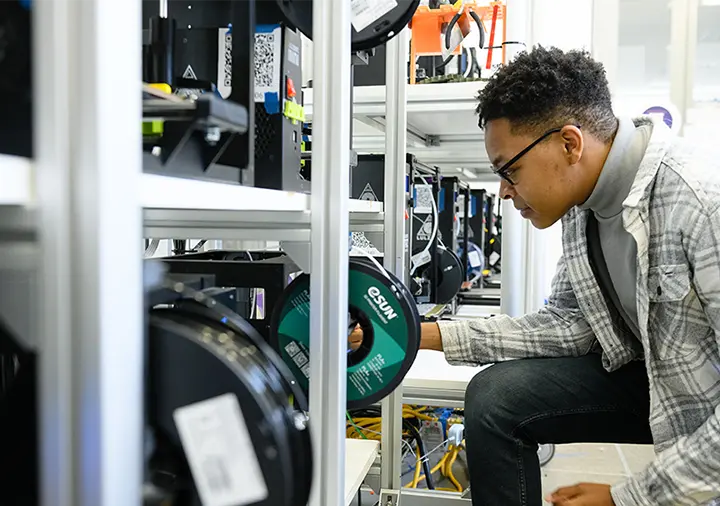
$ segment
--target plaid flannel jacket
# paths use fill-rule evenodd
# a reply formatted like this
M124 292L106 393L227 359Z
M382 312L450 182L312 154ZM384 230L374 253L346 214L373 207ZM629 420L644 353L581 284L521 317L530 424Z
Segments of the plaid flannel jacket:
M484 320L441 322L440 329L446 358L451 364L488 363L520 358L578 356L601 350L604 367L610 371L644 355L651 389L650 421L657 457L647 469L611 489L617 506L703 505L720 496L720 151L714 146L715 153L705 153L681 139L673 138L664 124L641 117L634 122L653 122L653 133L632 188L623 205L623 225L637 242L637 309L642 341L623 331L619 321L611 313L590 267L586 237L587 212L574 207L563 219L563 256L557 267L548 304L537 312L516 318L503 315Z

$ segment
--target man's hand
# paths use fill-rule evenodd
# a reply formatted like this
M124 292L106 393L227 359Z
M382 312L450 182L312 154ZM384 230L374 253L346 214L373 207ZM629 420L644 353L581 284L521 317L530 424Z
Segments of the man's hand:
M574 486L564 487L559 489L547 497L546 500L554 505L561 506L615 506L611 493L611 485L587 483L582 483Z
M361 346L363 339L363 332L360 326L358 324L348 338L348 345L350 350L355 351Z

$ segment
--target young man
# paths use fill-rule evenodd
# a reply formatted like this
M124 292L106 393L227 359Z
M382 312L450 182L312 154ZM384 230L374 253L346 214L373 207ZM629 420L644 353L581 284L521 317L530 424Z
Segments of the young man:
M479 94L479 124L485 131L485 145L495 173L502 178L500 194L540 230L563 219L563 251L548 304L538 312L517 318L506 317L423 325L423 348L442 350L451 364L497 363L472 379L465 398L466 434L473 504L490 506L541 505L540 471L536 452L538 443L604 442L655 444L657 458L647 469L618 484L569 484L546 499L556 505L580 506L656 506L708 504L720 494L720 150L708 155L690 139L675 139L664 124L647 118L615 118L603 67L584 52L537 48L499 70Z

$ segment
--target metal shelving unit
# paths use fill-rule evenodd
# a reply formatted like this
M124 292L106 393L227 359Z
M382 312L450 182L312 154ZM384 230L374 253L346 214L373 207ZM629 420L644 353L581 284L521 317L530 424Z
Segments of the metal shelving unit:
M148 238L190 238L211 236L214 240L242 240L311 242L311 196L306 194L176 178L149 174L142 174L140 189L140 202L143 208L144 236ZM350 200L348 206L351 231L382 232L384 218L383 203L370 201Z
M117 44L117 40L140 40L140 2L41 0L33 4L34 30L36 157L34 161L0 155L0 311L16 331L41 351L41 449L43 506L126 506L138 503L142 478L143 374L142 258L127 252L141 251L141 238L209 238L217 240L269 240L308 245L314 307L324 309L312 315L310 405L315 453L316 476L311 506L345 505L376 457L377 445L365 444L361 451L345 441L346 344L335 337L346 332L348 258L347 239L349 230L384 231L385 268L403 277L404 167L408 139L418 144L417 132L408 127L408 114L454 113L470 118L478 83L407 87L406 82L407 29L388 43L387 87L355 93L356 112L381 126L386 156L386 203L351 201L348 197L350 124L350 74L336 71L350 67L350 4L333 0L314 0L314 107L309 111L313 116L313 193L307 195L142 174L140 102L132 91L140 82L141 57L132 44ZM397 505L400 491L401 388L383 401L382 506ZM480 139L476 129L457 141L473 146L475 157ZM437 86L446 91L440 110L432 104L439 103ZM454 140L448 137L440 142L452 147Z
M478 92L484 85L483 81L452 83L407 85L407 148L422 162L453 173L459 167L475 170L478 174L489 175L490 163L483 151L478 148L483 142L483 133L478 128L476 110ZM385 98L392 83L388 80L386 86L359 86L354 89L353 126L353 146L359 153L382 153L385 149L385 133L393 119L386 114ZM305 97L307 116L313 117L314 94L308 93Z
M41 354L41 493L43 506L125 506L138 503L142 478L142 376L143 336L141 256L127 253L141 250L142 236L272 240L312 244L311 266L314 307L325 309L313 315L311 403L316 469L312 506L343 504L355 492L377 455L377 442L361 442L362 449L345 443L345 344L334 337L346 332L348 237L349 230L381 231L388 217L379 203L349 200L350 83L348 74L332 70L350 66L350 2L315 0L315 62L320 62L313 86L325 107L316 107L313 141L313 192L310 196L142 174L140 102L132 91L140 82L140 52L117 40L140 40L140 2L42 0L33 4L34 33L36 160L0 156L0 256L0 312ZM345 474L346 457L354 464Z

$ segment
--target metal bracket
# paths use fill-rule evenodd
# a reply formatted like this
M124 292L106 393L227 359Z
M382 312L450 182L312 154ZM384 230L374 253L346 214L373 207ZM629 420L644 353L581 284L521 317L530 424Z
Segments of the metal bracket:
M303 272L307 273L311 273L311 244L308 242L289 242L283 241L280 245L282 250L292 259Z
M381 489L380 494L380 500L378 506L400 506L400 490Z
M441 143L439 135L429 134L428 134L425 141L427 147L439 147Z

